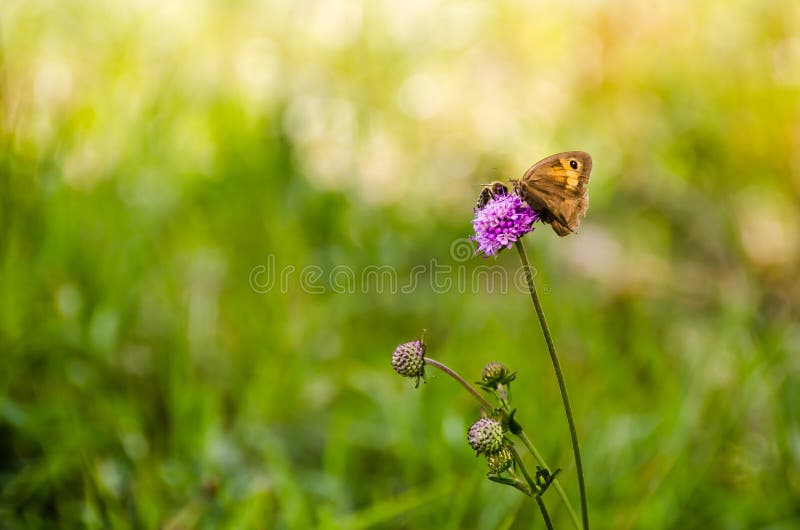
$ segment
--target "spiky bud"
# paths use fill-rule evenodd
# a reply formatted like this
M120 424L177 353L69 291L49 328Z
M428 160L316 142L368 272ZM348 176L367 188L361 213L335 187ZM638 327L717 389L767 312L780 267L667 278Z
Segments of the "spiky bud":
M508 469L513 464L513 455L507 447L503 446L498 451L485 455L490 473L499 474Z
M424 378L424 368L425 364L424 360L425 350L425 346L422 340L415 340L398 345L395 349L392 356L392 365L394 370L402 376L412 378L417 378L417 385L419 378Z
M477 454L490 454L499 451L503 446L504 437L502 425L496 420L491 418L480 418L472 424L468 432L468 441L471 447L475 450Z
M499 384L507 386L515 379L517 373L512 373L506 366L498 362L490 362L482 369L482 375L481 386L487 388L496 389Z

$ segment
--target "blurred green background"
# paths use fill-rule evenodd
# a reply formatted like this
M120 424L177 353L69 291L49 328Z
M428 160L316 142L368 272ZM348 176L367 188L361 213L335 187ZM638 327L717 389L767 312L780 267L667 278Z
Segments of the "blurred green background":
M532 500L485 479L485 466L465 444L467 426L480 415L476 402L451 380L436 372L418 390L390 370L393 347L428 329L429 353L475 381L486 361L500 360L519 372L513 395L520 419L578 506L569 438L549 360L527 296L515 290L437 288L428 280L434 266L467 274L486 263L517 271L515 253L466 260L455 250L471 232L472 207L482 182L517 177L534 161L555 152L580 148L594 155L590 208L579 234L561 240L546 226L525 238L571 392L584 458L593 528L800 528L800 3L793 0L532 2L356 1L251 2L134 0L112 2L3 0L0 20L0 528L385 528L544 528ZM403 284L419 266L427 271L408 293L357 284L355 292L338 292L331 271L361 271L371 265L393 267ZM557 528L571 527L554 491L545 496ZM293 272L267 289L268 271Z

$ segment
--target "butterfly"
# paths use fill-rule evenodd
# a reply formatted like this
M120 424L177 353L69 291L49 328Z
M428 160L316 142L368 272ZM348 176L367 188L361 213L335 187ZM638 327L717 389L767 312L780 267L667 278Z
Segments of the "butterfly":
M531 166L520 180L511 181L517 194L537 213L542 221L550 224L555 232L562 237L575 232L580 224L580 216L584 215L588 207L587 187L592 167L592 158L588 153L580 151L570 151L549 156Z

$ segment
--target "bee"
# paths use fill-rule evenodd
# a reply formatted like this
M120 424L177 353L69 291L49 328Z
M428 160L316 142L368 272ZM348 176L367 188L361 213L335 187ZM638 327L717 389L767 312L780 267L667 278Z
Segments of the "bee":
M499 181L495 181L485 185L481 191L478 198L476 208L481 209L497 196L501 196L508 195L509 191L506 185Z

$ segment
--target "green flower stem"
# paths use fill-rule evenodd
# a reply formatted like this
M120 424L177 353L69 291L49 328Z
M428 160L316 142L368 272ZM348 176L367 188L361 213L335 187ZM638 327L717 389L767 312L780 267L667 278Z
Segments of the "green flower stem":
M444 364L429 357L425 357L424 362L441 370L449 375L458 382L477 399L484 406L487 411L493 410L494 408L490 402L484 397L469 383L458 374Z
M536 495L535 498L539 507L548 530L554 530L551 522L543 500L540 495Z
M468 382L455 372L444 364L431 358L426 356L424 360L426 364L428 364L441 370L452 377L466 389L484 406L486 410L494 410L492 404L483 396ZM553 483L567 510L576 528L580 529L580 523L571 503L559 481L556 478ZM542 468L550 470L543 458L524 431L517 435L528 449ZM508 405L504 400L503 405L507 412L511 413Z
M562 486L558 478L555 478L552 483L562 500L575 527L579 529L581 525L577 515ZM544 469L552 473L551 469L550 469L539 452L527 436L523 430L517 436L531 453L539 465Z
M538 465L552 474L552 471L540 453L525 432L521 425L519 425L519 433L516 435L522 442L537 461ZM576 529L581 529L581 524L579 519L559 480L554 478L552 484L561 498ZM505 392L499 393L503 409L507 414L511 414L512 410L508 402L504 396Z
M516 461L517 465L520 469L523 475L531 490L534 494L538 489L535 480L531 476L518 452L514 446L510 445L508 448L514 457Z
M546 343L556 376L563 404L569 427L578 480L583 524L583 530L589 530L589 523L583 470L576 429L567 392L566 385L555 348L535 286L530 266L522 243L519 239L515 244L524 268L529 290Z
M537 494L537 486L534 480L530 475L522 459L514 446L512 445L508 448L513 454L518 466L519 467L531 490L532 494L536 500L545 523L548 530L553 530L552 524L546 507L543 500L540 495Z

